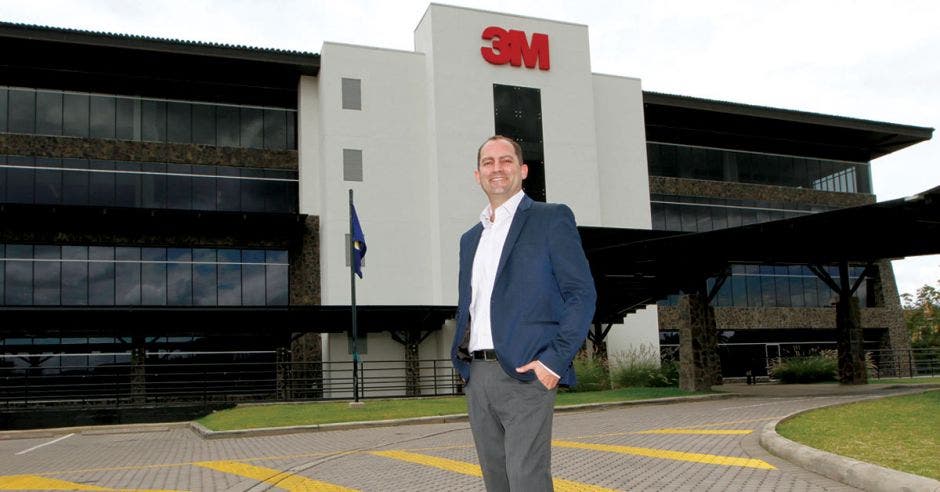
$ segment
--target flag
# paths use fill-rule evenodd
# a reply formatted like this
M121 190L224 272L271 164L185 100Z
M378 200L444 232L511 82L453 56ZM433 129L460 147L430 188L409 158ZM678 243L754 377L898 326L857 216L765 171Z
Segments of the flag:
M350 202L350 217L352 229L352 234L350 239L352 243L351 256L352 268L361 279L363 276L361 269L363 259L366 253L366 244L365 240L354 205Z

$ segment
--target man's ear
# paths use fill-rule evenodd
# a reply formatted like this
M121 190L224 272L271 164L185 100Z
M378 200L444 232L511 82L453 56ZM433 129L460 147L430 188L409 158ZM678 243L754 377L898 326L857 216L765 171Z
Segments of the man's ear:
M476 181L479 185L481 182L480 174L478 169L477 169L475 170L474 171L474 176L476 180Z
M528 167L527 164L523 163L520 167L521 167L521 175L523 180L527 178L528 171Z

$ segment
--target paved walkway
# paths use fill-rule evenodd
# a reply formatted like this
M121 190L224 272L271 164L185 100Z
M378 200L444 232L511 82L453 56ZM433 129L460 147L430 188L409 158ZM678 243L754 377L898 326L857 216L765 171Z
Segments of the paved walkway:
M170 425L142 428L95 429L72 433L66 429L56 436L0 440L0 490L140 490L241 491L258 490L469 491L483 489L467 423L449 423L211 440L201 439L187 427ZM869 388L864 391L813 388L796 395L793 387L777 393L768 388L727 385L724 389L755 394L751 396L664 405L646 405L556 414L553 449L553 469L557 490L697 490L835 491L854 490L774 457L759 447L755 431L767 422L799 410L904 390Z

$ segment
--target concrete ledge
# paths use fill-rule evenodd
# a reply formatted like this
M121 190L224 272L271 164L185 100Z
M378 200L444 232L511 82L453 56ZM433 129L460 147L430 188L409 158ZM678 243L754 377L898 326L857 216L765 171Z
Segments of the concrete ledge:
M19 439L29 439L59 437L65 434L76 433L84 435L95 435L152 432L163 432L175 428L186 428L190 422L172 422L168 423L123 424L73 427L50 428L23 430L0 431L0 441Z
M224 431L214 431L194 421L189 423L190 428L198 435L205 439L214 439L269 436L298 433L347 430L408 425L435 424L465 422L469 419L467 414L454 414L442 416L433 416L371 421L361 421L293 426L244 429ZM555 413L598 410L624 406L665 404L700 401L730 398L737 395L727 393L654 399L569 405L555 408Z
M793 413L773 422L767 423L760 431L759 442L763 448L772 454L806 469L840 482L866 491L879 492L940 492L940 481L860 461L813 448L794 442L779 435L775 429L778 424L807 412L819 409L845 405L859 401L839 403ZM907 393L879 396L878 398L920 393L926 391L914 391Z

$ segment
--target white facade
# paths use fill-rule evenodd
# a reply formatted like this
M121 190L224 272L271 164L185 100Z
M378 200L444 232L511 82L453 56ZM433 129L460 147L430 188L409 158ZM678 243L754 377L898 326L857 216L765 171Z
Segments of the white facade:
M638 79L591 73L588 26L432 4L415 30L414 52L325 43L321 51L321 68L318 78L304 77L300 83L299 110L300 213L320 216L321 302L326 305L349 304L349 273L344 242L348 229L348 189L354 189L356 206L368 245L364 279L356 283L358 305L455 305L457 297L457 248L459 236L475 222L486 200L473 177L477 147L494 132L493 84L540 88L547 201L567 203L581 225L650 229L650 208L641 84ZM483 59L480 48L493 46L481 34L489 26L548 35L551 65L549 70L492 64ZM658 344L656 311L652 306L611 330L609 350L613 353L633 343ZM365 360L401 360L404 348L385 335L371 335ZM444 330L429 337L421 346L421 359L447 358L453 329L449 321ZM343 148L363 151L363 181L355 182L343 180ZM324 337L324 362L349 360L343 333ZM361 80L361 110L342 109L342 78Z

